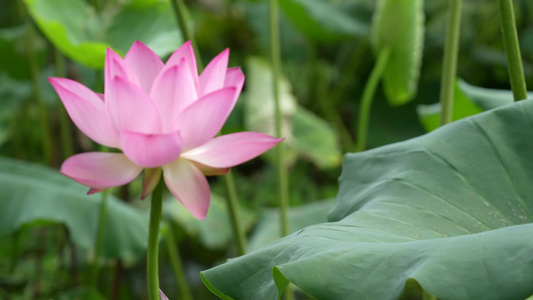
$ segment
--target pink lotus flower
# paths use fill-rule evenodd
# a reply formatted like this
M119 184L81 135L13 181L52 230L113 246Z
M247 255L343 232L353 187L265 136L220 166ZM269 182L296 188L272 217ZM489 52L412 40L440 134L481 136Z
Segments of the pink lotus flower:
M184 43L164 65L157 55L138 40L131 47L124 59L109 48L106 53L105 70L105 94L97 94L80 83L64 78L49 78L72 120L81 131L94 141L105 146L122 150L123 153L89 152L75 155L67 159L61 166L61 173L91 188L89 194L133 181L145 168L145 180L142 197L146 197L153 189L160 177L162 168L165 183L174 196L198 219L205 218L210 202L210 189L205 175L219 175L227 173L230 168L254 158L271 148L282 140L261 133L253 132L241 132L215 137L234 107L244 83L244 76L240 68L228 68L229 49L224 50L209 63L199 77L195 57L190 42Z

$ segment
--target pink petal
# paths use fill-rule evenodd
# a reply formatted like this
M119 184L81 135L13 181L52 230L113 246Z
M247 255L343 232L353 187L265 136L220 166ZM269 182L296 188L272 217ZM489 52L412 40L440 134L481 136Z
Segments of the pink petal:
M162 134L146 134L128 131L123 131L120 138L121 142L121 146L126 156L133 162L138 165L148 168L154 168L173 161L179 157L182 149L182 140L178 131Z
M120 153L90 152L75 155L68 158L61 166L61 173L71 178L80 183L98 191L111 187L123 185L135 179L141 171L142 167L137 165L132 162L124 155Z
M105 109L105 105L99 96L83 85L70 79L60 78L49 78L49 81L56 91L63 103L71 119L81 131L91 139L100 144L110 147L118 148L119 144L119 139L118 134L108 117Z
M213 176L224 175L228 173L230 169L231 168L215 168L204 165L195 161L191 160L190 162L194 164L205 176Z
M166 69L155 79L150 97L156 104L160 113L162 123L164 132L172 130L172 125L181 111L195 101L198 97L194 80L190 73L185 59L182 59L180 64Z
M182 157L198 162L204 165L216 168L226 168L238 165L254 158L265 152L283 140L262 133L252 132L239 132L218 137L199 147L181 154Z
M174 129L181 132L184 143L184 149L190 149L201 145L207 142L215 136L220 130L231 112L235 91L234 86L216 91L205 96L195 102L185 109L176 119Z
M151 194L157 185L160 179L162 171L161 168L146 168L144 171L144 175L143 179L141 196L141 200L143 200L150 194Z
M202 96L224 87L226 73L228 64L229 56L229 49L225 49L221 53L211 60L202 73L199 77L199 95Z
M161 300L168 300L168 297L163 293L161 289L159 289L160 299Z
M200 170L197 168L190 162L184 159L179 159L171 163L163 166L163 174L166 185L175 197L190 211L192 215L201 220L205 219L210 202L210 192L207 180Z
M166 63L164 69L169 68L177 65L181 63L182 59L185 59L189 69L191 75L194 79L196 85L198 78L198 72L196 60L193 48L192 49L191 41L187 41L178 48L170 57Z
M108 112L117 130L121 132L125 130L144 133L148 134L161 132L161 122L158 110L154 103L141 88L120 77L115 77L110 83L113 87L110 95L107 95L106 103Z
M136 41L132 46L126 55L124 60L131 68L135 72L136 76L139 80L140 85L145 92L149 95L154 80L164 66L160 58L149 48L140 41Z
M108 48L106 53L105 62L105 71L104 78L105 76L104 93L107 100L113 88L112 82L114 77L118 76L123 78L135 84L136 85L140 86L138 79L135 73L123 59L122 57L112 50L113 49Z
M228 68L225 78L224 87L236 87L236 92L233 106L234 106L242 90L244 84L245 78L245 77L240 67L236 67L232 68Z

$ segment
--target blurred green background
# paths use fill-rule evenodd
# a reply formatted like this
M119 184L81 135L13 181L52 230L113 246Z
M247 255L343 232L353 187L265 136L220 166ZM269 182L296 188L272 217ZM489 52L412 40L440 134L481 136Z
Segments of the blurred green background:
M95 91L103 91L103 68L105 49L109 47L124 55L135 40L143 41L164 60L184 42L169 0L0 0L0 299L88 299L101 195L85 196L86 189L55 172L66 156L99 148L70 123L58 98L46 79L50 76L68 77L81 82ZM291 231L326 220L326 214L334 201L343 153L353 151L361 94L376 59L371 46L372 18L377 6L374 0L280 0L280 21L282 65L281 97L290 172ZM268 2L259 0L185 1L188 7L187 22L191 27L204 64L225 48L231 48L230 66L241 66L247 78L237 106L223 129L224 133L247 130L273 133L272 73L269 61ZM141 178L126 186L114 189L107 215L106 230L97 281L97 299L146 299L145 251L148 202L139 201ZM390 105L380 87L376 93L370 119L368 149L423 135L430 121L421 122L418 113L438 101L448 0L424 1L424 15L422 59L416 96L405 105ZM457 92L465 105L457 105L456 116L464 116L487 109L475 101L475 87L510 90L509 81L501 36L498 6L490 0L470 0L463 4L458 74L465 82L458 85ZM237 255L224 199L225 189L219 178L210 178L213 202L205 222L197 221L170 196L165 203L165 233L170 229L180 250L188 281L195 299L215 299L202 283L198 273ZM233 169L242 215L248 237L250 252L280 238L277 209L277 174L272 150L260 158ZM527 84L533 87L533 0L515 1L517 25ZM161 287L170 299L177 299L179 294L164 240L161 246L160 271ZM409 284L405 297L418 288ZM46 134L51 136L51 147L46 148ZM504 102L512 97L505 93L498 101Z

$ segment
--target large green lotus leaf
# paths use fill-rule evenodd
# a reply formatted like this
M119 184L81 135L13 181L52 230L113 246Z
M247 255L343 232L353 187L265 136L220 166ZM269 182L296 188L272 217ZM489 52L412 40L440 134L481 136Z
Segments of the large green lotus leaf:
M101 194L86 196L87 188L62 175L55 170L36 164L4 158L0 158L0 236L10 235L25 226L55 223L65 224L73 241L77 246L88 249L92 249L97 230L100 206ZM106 223L102 253L103 257L112 258L133 259L143 254L147 247L148 225L147 216L113 197L109 197L108 202Z
M533 184L533 158L531 154L533 147L533 100L526 100L451 123L421 137L345 157L337 200L328 217L330 223L311 226L278 241L262 249L203 272L204 282L216 295L241 299L275 299L289 281L317 299L395 299L399 297L407 279L412 278L418 281L425 290L441 299L523 299L533 294L533 224L529 224L533 219Z
M454 92L452 114L452 120L454 121L480 113L484 111L476 103L469 99L461 89L458 82L456 82ZM417 105L417 112L420 120L427 132L434 130L440 126L440 120L441 106L439 102L434 104L426 105Z
M381 0L378 5L375 12L372 26L371 41L376 55L386 48L390 48L390 55L383 76L385 93L391 105L401 105L411 100L416 93L422 58L423 39L424 31L424 23L423 0Z
M362 36L367 34L368 29L368 25L348 15L329 1L319 0L282 0L280 5L285 14L298 29L314 40L323 41L328 41L346 38L350 39L356 36Z
M129 1L116 7L107 7L103 14L99 14L84 0L24 0L30 14L46 37L61 51L70 58L88 67L98 69L103 68L106 48L110 47L121 53L125 53L135 40L140 40L160 55L166 55L179 46L181 39L176 27L173 22L173 17L170 12L170 3L166 1Z

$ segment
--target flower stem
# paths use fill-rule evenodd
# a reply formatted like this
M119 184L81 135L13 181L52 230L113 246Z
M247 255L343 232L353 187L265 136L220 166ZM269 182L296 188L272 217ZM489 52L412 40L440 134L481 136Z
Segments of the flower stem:
M444 125L452 121L454 87L456 77L457 61L460 31L461 13L462 0L450 0L449 5L449 11L443 63L440 97L441 108L440 119L440 125Z
M203 65L194 36L190 28L187 24L186 16L187 14L187 10L186 6L182 0L171 0L171 5L172 3L174 13L183 37L186 40L191 41L195 54L198 67L199 70L203 69Z
M44 155L44 164L51 165L53 160L52 137L50 129L50 125L47 108L42 96L42 88L39 76L39 66L38 59L35 53L35 46L34 44L36 35L34 26L28 21L28 31L25 38L28 63L33 89L33 94L39 108L39 113L41 132L41 141L42 151ZM28 18L24 5L21 1L17 1L20 14L24 18Z
M282 137L282 115L280 102L279 89L281 59L280 51L279 36L278 0L270 0L270 31L271 53L271 59L273 75L272 84L275 108L275 117L276 137ZM281 220L281 232L283 236L288 235L290 231L288 220L289 194L288 189L288 184L287 167L285 163L285 153L283 143L276 146L277 150L278 176L278 186L280 202Z
M89 285L92 289L92 291L97 291L97 285L99 270L99 260L101 252L105 230L105 226L107 213L107 202L110 190L109 189L102 192L101 197L99 216L97 231L97 235L95 240L94 251L93 264L91 268L90 278Z
M168 227L166 232L165 237L167 248L172 265L177 281L181 296L180 299L185 300L191 300L193 299L186 277L182 262L180 256L179 249L176 242L172 228L171 222L168 222Z
M236 240L238 249L238 254L243 255L247 253L247 248L246 237L241 224L240 221L241 220L238 205L238 200L235 188L234 178L229 173L225 176L223 176L225 183L227 196L226 198L234 236Z
M281 58L280 49L279 26L279 9L278 0L269 0L269 12L271 57L272 71L273 75L272 80L272 87L274 99L275 111L275 124L277 137L282 137L282 116L279 91L279 84L281 73ZM278 187L280 211L280 223L282 236L288 235L290 231L288 215L288 211L290 203L288 184L288 170L285 161L285 148L283 143L276 146L277 153L278 181ZM289 284L285 291L285 300L291 300L295 298L294 291Z
M158 300L159 298L158 260L158 252L159 240L160 222L162 211L162 203L163 179L161 178L152 195L151 202L148 243L147 260L148 295L150 300Z
M516 27L512 0L499 0L499 5L502 28L503 38L506 55L511 86L515 102L527 98L527 89L523 69Z
M385 48L380 51L376 62L364 89L360 106L357 133L357 143L355 149L356 153L362 151L366 148L371 106L377 87L388 61L390 54L390 48Z

